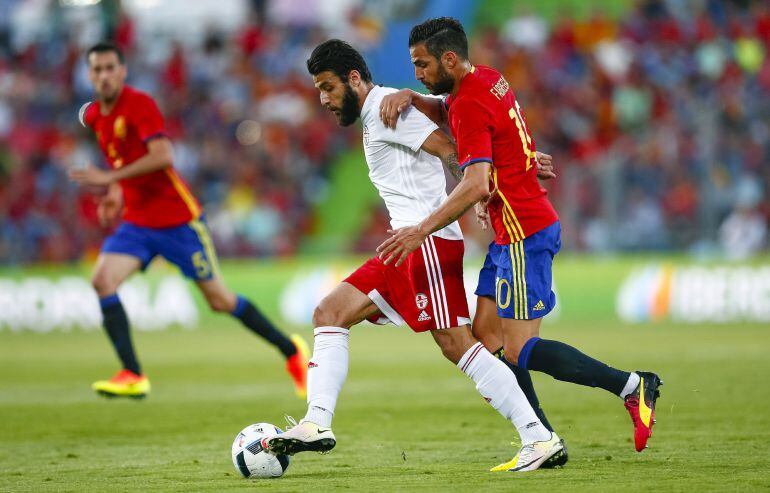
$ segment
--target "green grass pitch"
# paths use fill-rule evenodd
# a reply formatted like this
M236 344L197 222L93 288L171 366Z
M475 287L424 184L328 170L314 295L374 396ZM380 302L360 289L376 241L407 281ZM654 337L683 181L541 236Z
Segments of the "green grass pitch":
M333 423L339 446L329 455L303 454L296 456L283 479L250 481L240 477L231 464L230 445L237 431L251 422L267 421L282 426L284 413L302 417L305 406L294 395L278 354L223 316L202 329L136 334L141 359L154 387L149 399L139 402L101 399L90 392L90 381L111 375L116 365L105 336L98 331L48 335L0 333L0 491L242 491L260 489L272 491L639 491L758 490L770 488L770 393L768 389L770 329L760 326L679 326L570 325L566 320L544 328L544 336L567 340L591 355L623 368L658 370L665 381L657 412L658 422L648 450L641 454L633 452L631 424L620 400L601 390L578 387L537 375L536 385L550 419L569 446L570 461L564 469L521 474L489 473L488 468L513 456L514 430L477 395L471 381L443 359L429 336L391 327L358 326L351 335L351 367Z

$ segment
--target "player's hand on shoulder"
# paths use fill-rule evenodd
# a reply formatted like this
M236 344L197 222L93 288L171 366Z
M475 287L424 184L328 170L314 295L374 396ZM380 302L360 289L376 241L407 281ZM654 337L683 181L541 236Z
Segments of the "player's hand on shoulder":
M412 103L412 91L409 89L403 89L394 93L386 95L381 101L380 108L380 119L386 127L395 129L399 115L409 107Z
M537 175L540 180L546 180L554 178L557 176L554 171L553 161L553 157L551 155L537 151L535 156L537 165Z

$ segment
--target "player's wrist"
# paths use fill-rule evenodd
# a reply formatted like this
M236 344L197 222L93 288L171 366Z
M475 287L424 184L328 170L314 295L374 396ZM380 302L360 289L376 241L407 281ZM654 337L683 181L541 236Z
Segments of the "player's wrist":
M417 232L424 238L425 238L430 235L431 231L431 229L427 226L425 225L426 221L423 221L417 224Z

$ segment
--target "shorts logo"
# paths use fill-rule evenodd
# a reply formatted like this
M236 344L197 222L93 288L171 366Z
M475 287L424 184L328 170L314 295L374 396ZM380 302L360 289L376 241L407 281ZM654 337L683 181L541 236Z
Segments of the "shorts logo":
M308 362L308 367L309 369L316 368L318 365L315 363L311 361Z
M418 322L422 322L426 321L431 320L430 314L429 316L426 311L423 310L418 317Z
M540 311L545 309L545 306L542 300L539 300L532 310L536 311Z
M415 299L417 308L421 310L423 310L427 307L428 303L428 299L426 295L422 293L418 293Z

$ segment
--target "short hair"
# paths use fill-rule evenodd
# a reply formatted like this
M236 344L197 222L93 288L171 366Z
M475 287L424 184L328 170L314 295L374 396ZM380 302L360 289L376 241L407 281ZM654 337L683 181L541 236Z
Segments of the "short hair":
M86 53L86 59L88 59L92 53L107 53L112 52L116 54L120 63L123 64L125 63L124 55L121 49L114 43L110 41L102 41L90 47Z
M330 71L337 75L343 82L347 82L348 76L351 70L356 70L360 73L361 79L367 82L371 82L371 75L367 65L362 55L347 42L337 39L330 39L316 46L307 62L307 69L311 75L317 75L322 72L326 71Z
M410 48L420 43L425 43L427 51L438 60L443 54L448 51L452 51L464 59L468 59L468 41L462 24L456 19L449 17L440 17L427 20L420 24L413 27L410 33L409 40L409 46Z

